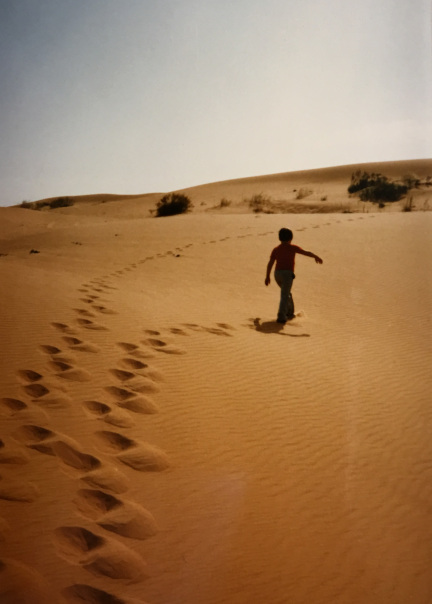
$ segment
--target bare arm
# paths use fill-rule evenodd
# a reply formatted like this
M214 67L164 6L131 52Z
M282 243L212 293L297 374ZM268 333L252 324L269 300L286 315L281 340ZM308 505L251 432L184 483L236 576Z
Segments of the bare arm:
M297 254L298 253L312 258L314 258L316 263L321 264L323 263L323 260L318 256L311 252L303 250L298 250Z
M270 282L270 276L273 265L275 261L275 259L274 258L270 258L270 259L267 266L266 276L265 281L265 285L268 286Z

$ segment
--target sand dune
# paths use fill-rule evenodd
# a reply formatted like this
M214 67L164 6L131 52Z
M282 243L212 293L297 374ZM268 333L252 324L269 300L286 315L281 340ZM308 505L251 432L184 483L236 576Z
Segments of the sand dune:
M245 207L218 212L196 204L202 195L208 206L237 186L238 202L266 179L220 183L192 191L196 210L188 215L152 219L149 199L88 200L68 208L38 212L16 208L1 209L0 272L3 284L1 301L0 484L0 602L7 604L84 603L93 604L237 604L267 602L274 604L429 604L432 600L431 436L431 213L383 211L347 214L255 214ZM264 286L265 266L281 225L294 229L294 242L324 258L322 267L305 257L298 257L294 290L297 318L283 326L275 323L279 288ZM319 176L329 189L344 182L348 167ZM413 165L388 166L389 176L415 171ZM289 184L306 182L297 174ZM278 177L268 177L276 192Z

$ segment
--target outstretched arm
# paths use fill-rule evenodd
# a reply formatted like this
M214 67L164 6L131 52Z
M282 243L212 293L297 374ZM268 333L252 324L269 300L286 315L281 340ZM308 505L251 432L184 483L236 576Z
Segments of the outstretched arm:
M270 259L267 266L266 276L265 281L265 285L268 286L270 282L270 276L273 265L275 261L275 259L274 258L270 258Z
M318 256L311 252L303 250L299 250L298 253L306 256L314 258L316 263L321 264L323 263L323 260Z

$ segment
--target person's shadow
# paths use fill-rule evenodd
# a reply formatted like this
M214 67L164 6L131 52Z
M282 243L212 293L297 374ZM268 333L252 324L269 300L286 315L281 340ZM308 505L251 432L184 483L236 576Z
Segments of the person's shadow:
M288 333L284 332L284 324L281 324L276 321L269 321L261 322L261 318L254 318L256 319L251 319L252 323L250 326L251 329L254 329L259 332L270 334L277 334L282 336L295 337L310 337L310 334L304 333L298 334L292 333Z

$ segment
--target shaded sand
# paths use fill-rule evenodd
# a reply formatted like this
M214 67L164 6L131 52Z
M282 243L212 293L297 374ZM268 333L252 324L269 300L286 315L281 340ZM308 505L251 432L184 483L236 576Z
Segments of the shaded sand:
M15 208L1 209L1 278L0 505L0 603L172 604L261 604L429 604L432 600L432 521L431 300L432 216L429 212L285 215L195 212L191 215L152 220L134 198L100 203L94 200L61 210L37 212ZM305 256L297 259L294 295L298 317L284 327L274 323L279 288L264 286L265 266L281 225L293 228L295 243L324 257L321 267Z

